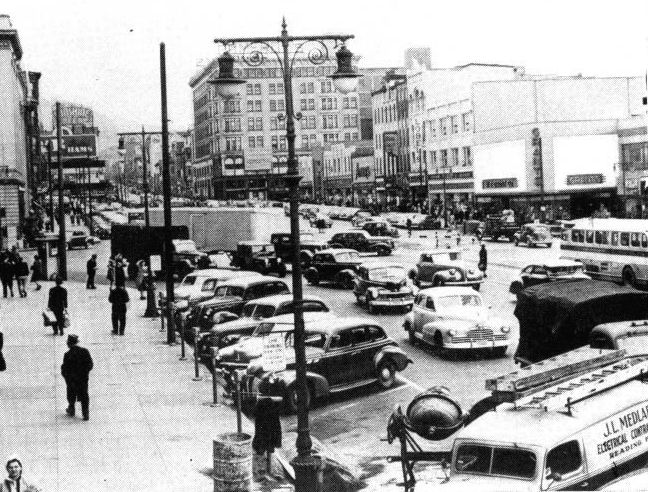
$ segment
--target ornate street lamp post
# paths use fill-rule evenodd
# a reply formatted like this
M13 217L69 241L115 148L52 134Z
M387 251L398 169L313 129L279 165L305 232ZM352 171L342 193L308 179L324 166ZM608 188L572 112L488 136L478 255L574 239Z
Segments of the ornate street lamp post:
M295 470L297 492L316 492L321 490L319 462L312 454L312 443L309 430L308 403L308 390L306 378L305 334L303 312L302 276L300 258L300 242L298 209L300 177L295 152L295 120L302 116L294 113L292 81L294 63L300 53L305 55L311 64L320 65L329 59L329 49L342 43L336 54L338 65L337 71L330 75L337 90L345 94L356 90L358 76L352 65L352 54L344 44L352 35L289 36L284 18L280 37L264 37L215 39L214 43L221 43L226 49L230 45L242 45L242 61L253 68L264 63L265 52L275 56L283 75L286 113L286 137L288 148L288 170L285 178L290 194L290 217L291 237L294 247L292 254L292 275L294 310L294 346L295 350L298 418L296 447L298 454L293 463ZM219 59L219 76L209 82L214 84L219 95L224 98L234 97L245 80L234 76L234 57L226 50Z

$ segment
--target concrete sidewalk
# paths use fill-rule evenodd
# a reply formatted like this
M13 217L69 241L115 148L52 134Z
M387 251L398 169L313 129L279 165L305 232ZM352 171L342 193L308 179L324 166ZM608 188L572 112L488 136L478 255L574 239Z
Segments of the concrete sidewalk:
M201 367L203 381L194 382L190 346L187 361L178 361L180 348L167 346L158 320L141 318L146 303L132 290L125 336L112 336L107 287L101 286L96 290L86 290L82 284L72 282L64 284L68 290L72 325L66 332L79 334L81 345L89 349L94 360L94 368L90 376L90 422L65 415L66 406L65 383L59 372L68 337L53 336L51 328L43 326L41 313L47 302L48 282L40 292L29 291L27 298L0 299L0 312L5 343L3 352L7 361L7 371L0 374L0 461L12 454L20 455L24 468L24 476L45 491L73 492L82 490L105 491L212 491L212 442L216 435L237 430L235 413L230 406L212 407L206 405L211 399L211 378ZM256 490L288 490L276 482L255 483ZM253 425L244 418L244 431L253 434Z

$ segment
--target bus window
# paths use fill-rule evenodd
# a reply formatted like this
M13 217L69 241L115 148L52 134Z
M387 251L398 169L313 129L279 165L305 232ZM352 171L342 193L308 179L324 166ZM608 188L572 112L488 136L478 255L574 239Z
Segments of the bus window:
M638 233L631 233L631 238L630 243L632 247L638 247L640 246L640 242L639 235Z
M585 233L585 238L587 243L593 243L594 235L594 231L588 230Z
M595 231L595 243L597 244L601 244L602 242L602 235L601 231Z
M611 245L616 246L618 245L619 239L619 233L617 232L611 232Z
M578 239L579 231L574 229L571 232L571 241L574 242L578 242Z
M642 234L641 237L642 246L643 248L647 248L648 246L648 237L646 234Z
M609 233L608 231L605 231L601 232L601 244L607 245L608 243L609 245Z
M630 234L628 233L620 233L620 245L623 246L629 246L629 238Z

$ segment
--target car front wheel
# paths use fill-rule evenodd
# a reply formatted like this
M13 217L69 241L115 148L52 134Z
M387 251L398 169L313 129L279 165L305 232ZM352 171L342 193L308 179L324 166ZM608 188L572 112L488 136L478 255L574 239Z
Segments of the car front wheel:
M394 365L391 361L383 361L378 365L377 369L378 381L382 388L387 389L391 388L395 382L395 377L396 371Z

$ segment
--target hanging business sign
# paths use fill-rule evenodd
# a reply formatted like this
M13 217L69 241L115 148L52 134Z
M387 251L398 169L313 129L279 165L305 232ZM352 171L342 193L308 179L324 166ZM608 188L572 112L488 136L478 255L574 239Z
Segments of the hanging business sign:
M385 153L394 155L398 155L398 132L394 131L389 132L383 132L383 148Z
M61 156L62 160L95 157L97 156L97 144L96 135L92 134L86 134L82 135L62 135L61 140ZM57 140L55 136L43 136L41 139L45 149L51 141L52 158L56 161L57 149Z
M599 173L600 174L586 174L568 175L566 178L566 184L569 186L580 185L584 185L601 184L605 182L605 178L604 175Z
M518 182L517 178L498 178L496 179L488 179L482 180L482 189L490 189L513 188L518 188Z
M286 362L285 339L286 334L283 331L278 333L270 333L262 337L263 344L262 361L263 370L269 372L281 371L286 369Z

